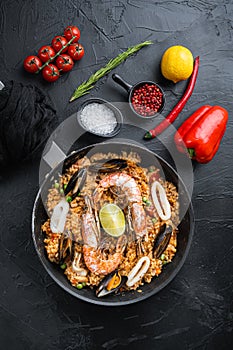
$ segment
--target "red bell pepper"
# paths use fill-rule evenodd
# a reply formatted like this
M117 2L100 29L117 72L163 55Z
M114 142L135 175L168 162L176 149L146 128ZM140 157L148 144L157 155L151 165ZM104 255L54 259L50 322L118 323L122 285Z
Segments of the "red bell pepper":
M188 153L191 159L193 159L201 163L207 163L213 158L216 153L218 149L226 128L228 117L228 112L223 108L219 106L213 106L205 105L196 110L180 127L177 131L175 135L174 140L178 150L183 153Z

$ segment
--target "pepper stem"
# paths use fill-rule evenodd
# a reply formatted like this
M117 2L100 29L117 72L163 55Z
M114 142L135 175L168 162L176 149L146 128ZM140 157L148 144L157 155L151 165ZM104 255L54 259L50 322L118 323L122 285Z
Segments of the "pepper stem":
M145 136L144 134L144 139L152 139L152 135L149 130L148 132L146 132Z
M195 155L195 150L193 148L189 148L187 149L188 151L189 157L192 159Z

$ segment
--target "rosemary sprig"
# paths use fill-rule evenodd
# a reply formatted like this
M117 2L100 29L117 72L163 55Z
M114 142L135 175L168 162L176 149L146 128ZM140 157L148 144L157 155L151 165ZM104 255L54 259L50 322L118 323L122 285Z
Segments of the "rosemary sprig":
M121 53L116 57L115 58L110 60L105 66L101 68L92 75L90 77L88 80L83 82L75 91L70 100L70 102L88 93L93 88L95 83L101 78L107 74L113 69L117 67L122 62L145 46L147 46L153 44L153 42L151 41L146 41L139 44L129 48L125 51Z

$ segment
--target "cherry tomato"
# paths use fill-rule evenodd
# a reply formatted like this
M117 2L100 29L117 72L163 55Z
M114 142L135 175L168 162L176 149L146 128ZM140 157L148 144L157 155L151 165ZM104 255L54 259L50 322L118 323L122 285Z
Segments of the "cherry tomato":
M62 47L66 45L68 41L67 40L65 37L61 36L57 36L53 38L52 42L52 46L56 52L60 51L62 48ZM60 52L63 53L66 51L67 51L67 47L65 48Z
M73 60L72 59L69 55L65 54L60 54L56 60L56 64L59 70L62 70L63 72L67 72L71 70L73 68L74 64Z
M78 27L74 26L67 26L64 31L64 36L66 37L67 41L71 40L74 35L75 37L72 42L73 43L78 42L78 41L80 37L80 29L79 31Z
M53 48L50 46L43 46L39 49L38 54L38 55L40 59L42 62L46 62L51 58L55 56L55 52Z
M59 70L58 69L55 65L51 64L48 64L48 65L44 67L42 71L42 75L45 80L49 82L53 82L57 80L60 76Z
M39 68L42 66L42 62L41 61L37 56L31 56L33 55L26 57L23 64L26 71L30 73L34 73L38 72Z
M68 49L68 53L74 61L75 60L79 60L83 57L84 53L84 48L81 44L77 43L73 44L71 44Z

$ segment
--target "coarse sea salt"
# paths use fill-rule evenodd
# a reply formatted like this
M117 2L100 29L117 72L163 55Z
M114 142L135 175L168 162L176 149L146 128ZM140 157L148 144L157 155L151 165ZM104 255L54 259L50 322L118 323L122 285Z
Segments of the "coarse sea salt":
M100 103L94 103L94 102L85 106L82 110L80 116L80 120L84 128L89 131L95 133L99 134L104 135L110 134L115 128L117 124L117 121L113 111L104 104Z

